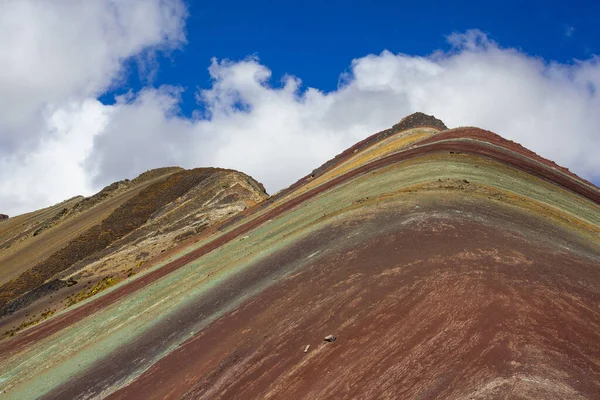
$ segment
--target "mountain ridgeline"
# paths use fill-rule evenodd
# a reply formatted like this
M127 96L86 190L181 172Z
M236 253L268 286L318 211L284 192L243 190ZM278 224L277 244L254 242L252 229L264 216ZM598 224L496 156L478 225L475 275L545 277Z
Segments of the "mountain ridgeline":
M157 169L130 181L117 182L91 198L74 198L50 208L0 221L1 311L0 326L6 337L0 343L0 388L6 398L215 399L281 398L518 399L598 398L600 387L600 189L572 172L497 134L474 127L450 128L433 116L416 113L350 147L287 188L269 198L260 184L240 172L206 168L186 171L178 168Z

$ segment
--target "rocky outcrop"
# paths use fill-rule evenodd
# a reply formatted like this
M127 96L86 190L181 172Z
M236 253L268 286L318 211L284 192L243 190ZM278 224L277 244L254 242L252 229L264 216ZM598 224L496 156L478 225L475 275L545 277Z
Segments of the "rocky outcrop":
M434 117L434 116L425 114L421 112L416 112L404 118L397 124L392 127L392 131L398 132L409 129L420 127L434 127L440 130L448 130L447 126L441 120Z
M5 220L9 218L9 216L5 214L0 214L0 220Z

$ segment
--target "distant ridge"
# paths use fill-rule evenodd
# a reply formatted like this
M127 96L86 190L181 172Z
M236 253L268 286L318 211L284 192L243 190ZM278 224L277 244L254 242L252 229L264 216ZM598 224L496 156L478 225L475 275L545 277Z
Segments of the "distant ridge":
M162 239L158 248L168 248L218 221L254 204L267 197L263 186L246 175L232 170L212 168L200 168L188 170L177 167L152 169L133 179L116 182L106 187L96 194L86 198L80 197L73 198L74 203L61 203L56 213L41 211L46 215L34 223L19 225L19 219L13 219L14 228L0 237L0 261L22 265L12 279L0 285L0 316L11 314L64 287L81 290L84 285L75 284L84 277L89 284L107 278L119 280L139 270L134 268L156 253L156 244L145 250L144 240L151 236ZM85 270L87 265L92 265L108 256L112 259L120 259L117 270L100 274ZM137 252L135 260L121 259L119 253L133 245ZM55 251L35 262L31 255L46 250L53 239ZM64 230L72 230L80 224L82 233L63 238L59 236ZM105 214L88 222L89 217L99 213ZM21 217L31 219L38 214L34 212Z

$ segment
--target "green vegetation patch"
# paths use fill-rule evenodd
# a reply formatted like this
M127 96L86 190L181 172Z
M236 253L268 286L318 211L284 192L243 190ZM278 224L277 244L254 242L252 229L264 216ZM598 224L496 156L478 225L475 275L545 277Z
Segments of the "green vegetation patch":
M102 291L118 283L121 279L118 277L105 277L98 283L88 290L83 290L71 296L67 297L66 302L66 307L69 307L82 301L93 296Z
M50 317L55 314L56 310L52 309L46 311L42 313L38 319L33 319L29 321L25 321L18 326L12 329L5 331L3 338L14 336L16 333L29 327L35 325L44 320Z

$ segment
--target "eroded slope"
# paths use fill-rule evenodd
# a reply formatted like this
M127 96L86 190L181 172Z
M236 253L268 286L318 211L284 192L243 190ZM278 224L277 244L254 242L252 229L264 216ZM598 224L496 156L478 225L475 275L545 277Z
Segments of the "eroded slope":
M5 317L0 321L5 333L12 334L22 326L38 321L36 314L43 318L92 295L142 270L145 261L207 227L263 200L266 196L263 188L249 177L234 171L207 168L191 170L176 169L150 170L132 181L121 181L109 186L91 198L81 199L70 208L64 207L54 216L34 226L36 232L42 230L43 241L38 241L35 232L21 249L2 262L9 263L15 259L21 262L23 272L0 287L1 314ZM48 257L34 264L29 252L50 253ZM49 241L59 250L52 253L43 245ZM65 235L71 226L76 226L82 233ZM98 215L107 216L99 222ZM37 307L26 307L35 302Z
M366 139L280 193L223 224L215 225L146 263L147 270L0 344L0 375L7 397L85 398L110 396L114 398L445 398L596 398L600 390L600 222L599 189L522 147L476 127L445 130L443 126L422 122L402 124ZM322 341L330 333L338 338L332 343Z

